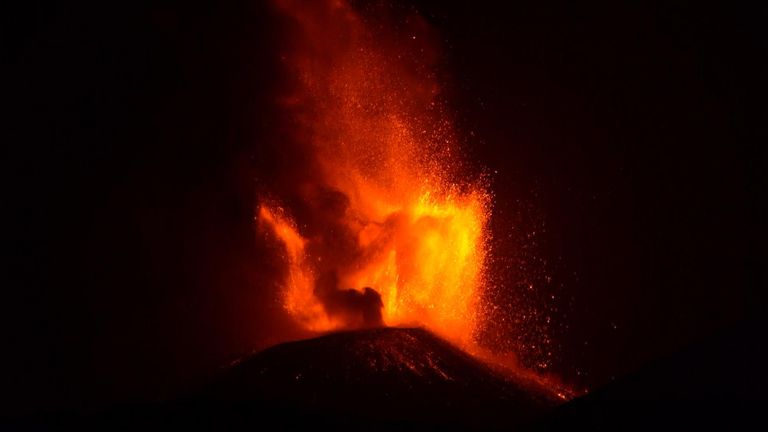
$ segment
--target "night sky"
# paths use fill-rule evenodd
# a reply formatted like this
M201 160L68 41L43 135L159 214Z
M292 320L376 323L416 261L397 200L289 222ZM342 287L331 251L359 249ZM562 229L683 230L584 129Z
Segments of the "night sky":
M282 28L270 8L258 1L202 2L166 1L150 5L76 5L64 1L5 14L13 45L2 61L10 73L2 160L5 263L2 282L3 352L0 370L3 415L58 410L97 408L175 395L231 359L278 341L291 325L279 311L273 274L276 263L259 242L253 219L259 180L270 176L275 117L273 101L284 79L277 61ZM539 341L546 330L551 354L546 370L577 388L597 388L693 344L736 333L760 335L765 303L763 252L765 138L766 12L703 6L695 2L648 2L628 7L609 2L467 2L458 6L427 0L412 3L441 35L447 95L470 159L489 174L494 197L493 233L498 277L511 293L498 299L512 317L534 306L529 329L509 345Z

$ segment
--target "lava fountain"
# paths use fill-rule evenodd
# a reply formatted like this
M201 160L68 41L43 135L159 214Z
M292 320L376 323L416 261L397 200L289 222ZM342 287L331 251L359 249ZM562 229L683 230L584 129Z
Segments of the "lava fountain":
M413 11L395 11L378 6L361 14L341 0L314 1L278 0L275 7L290 22L292 37L282 56L289 83L279 99L279 109L286 121L281 137L294 152L298 167L281 179L280 191L267 191L258 208L257 219L260 231L275 241L286 269L280 296L286 312L305 329L318 332L372 326L422 326L472 352L482 320L482 302L486 268L490 195L480 175L473 174L461 155L459 141L439 85L437 45L427 23ZM382 22L398 12L396 31L385 31Z

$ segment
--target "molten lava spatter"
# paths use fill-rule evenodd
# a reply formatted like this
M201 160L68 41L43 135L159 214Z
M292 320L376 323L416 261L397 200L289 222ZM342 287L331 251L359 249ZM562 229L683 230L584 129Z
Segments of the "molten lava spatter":
M284 197L276 196L275 201L262 203L257 213L260 226L278 239L284 249L287 275L283 285L283 302L288 313L309 330L320 331L376 325L371 308L380 308L380 319L388 326L421 325L464 347L471 347L480 320L490 196L478 179L470 180L459 153L457 138L441 97L434 64L437 55L426 24L414 12L399 18L401 28L393 34L383 34L376 22L368 22L342 1L312 2L281 0L276 5L296 26L296 38L283 56L286 68L295 79L279 104L291 123L286 139L300 144L307 167L291 192L301 204L301 212L279 207Z

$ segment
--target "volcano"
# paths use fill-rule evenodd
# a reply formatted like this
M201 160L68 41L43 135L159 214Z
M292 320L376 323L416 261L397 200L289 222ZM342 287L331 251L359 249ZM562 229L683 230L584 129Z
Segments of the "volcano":
M210 421L214 425L232 421L241 424L260 423L267 421L295 426L408 427L433 427L522 426L535 419L557 403L555 396L534 383L499 372L422 328L375 328L334 333L311 339L281 344L237 361L225 368L207 385L190 399L176 403L171 411L181 414L177 417L196 423Z

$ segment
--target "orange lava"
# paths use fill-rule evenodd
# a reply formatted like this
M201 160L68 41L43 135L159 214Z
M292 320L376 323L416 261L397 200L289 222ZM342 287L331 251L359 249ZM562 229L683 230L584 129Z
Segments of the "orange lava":
M283 258L288 272L281 291L285 310L306 329L318 332L353 327L358 323L348 315L332 313L318 296L317 279L332 271L338 279L338 288L361 291L369 286L381 295L383 322L390 326L420 325L465 348L473 347L475 334L481 324L490 196L481 182L468 176L460 155L454 127L441 98L435 64L438 57L427 26L414 12L402 19L403 27L394 35L383 35L375 24L367 21L342 0L317 1L277 0L278 10L293 21L297 36L283 57L287 70L295 77L289 93L280 98L281 107L292 119L295 128L292 139L304 142L310 155L312 170L300 184L300 195L315 216L307 225L298 223L290 209L280 207L279 198L261 203L257 218L261 228L278 239L285 252Z

